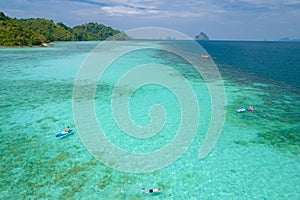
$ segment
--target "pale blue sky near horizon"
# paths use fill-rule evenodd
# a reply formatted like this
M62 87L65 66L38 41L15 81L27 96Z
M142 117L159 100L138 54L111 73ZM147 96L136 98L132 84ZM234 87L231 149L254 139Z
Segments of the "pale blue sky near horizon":
M23 18L44 18L51 19L56 22L62 22L71 27L85 23L91 22L95 22L107 25L122 31L126 31L134 28L151 27L159 27L172 29L193 37L203 31L213 40L278 40L285 37L296 39L300 38L300 0L197 0L188 0L184 1L180 0L2 0L0 3L0 10L10 17Z

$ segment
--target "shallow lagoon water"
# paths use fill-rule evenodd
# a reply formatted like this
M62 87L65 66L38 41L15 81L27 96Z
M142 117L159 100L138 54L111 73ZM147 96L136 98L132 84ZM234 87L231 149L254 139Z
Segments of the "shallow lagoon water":
M133 120L142 125L149 123L148 107L154 103L161 103L169 115L163 130L159 133L162 139L151 138L145 142L128 137L118 130L111 114L110 99L114 82L118 77L118 66L129 67L133 64L140 64L144 62L158 62L176 67L186 76L196 92L201 112L198 132L189 149L176 161L163 169L149 173L135 174L118 171L101 164L84 147L77 132L63 138L56 138L55 134L69 125L75 127L72 111L72 89L77 72L88 53L99 43L93 42L67 43L56 43L51 48L0 49L1 80L0 85L1 97L0 155L0 198L11 199L171 199L299 199L300 181L300 137L299 133L300 105L299 90L287 82L283 83L254 72L250 73L235 66L225 65L224 58L218 60L218 53L215 58L223 78L226 92L226 120L221 136L212 152L204 159L198 159L198 151L208 127L210 116L210 102L207 89L201 78L185 63L161 51L149 50L135 52L116 62L108 75L97 88L96 99L96 114L103 128L107 130L108 136L115 144L129 151L143 152L152 151L162 147L171 141L177 131L179 105L174 96L164 88L156 85L146 86L136 91L130 103L130 110ZM142 194L140 189L144 188L161 187L162 193L151 195ZM251 105L258 109L252 113L236 113L235 109Z

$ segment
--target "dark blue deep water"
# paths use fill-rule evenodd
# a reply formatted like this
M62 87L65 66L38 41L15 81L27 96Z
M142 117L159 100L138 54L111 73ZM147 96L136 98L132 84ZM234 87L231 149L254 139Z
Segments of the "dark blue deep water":
M239 76L248 76L248 74L253 74L270 80L268 81L282 82L296 88L300 88L300 80L299 76L300 70L300 42L280 42L248 41L201 41L200 44L207 50L219 67L220 72L226 73L221 69L229 67L234 68L239 72Z

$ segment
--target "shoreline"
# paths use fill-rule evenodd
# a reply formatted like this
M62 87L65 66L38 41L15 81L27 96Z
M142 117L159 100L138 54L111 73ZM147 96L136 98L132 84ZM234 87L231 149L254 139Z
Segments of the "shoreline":
M0 45L0 49L9 48L44 48L53 46L53 45L52 41L51 43L42 43L39 45L35 45L19 46L8 46Z
M80 41L72 40L69 40L65 41L55 41L48 43L44 42L39 45L16 46L10 46L0 45L0 49L7 48L38 48L42 47L42 48L46 47L50 47L53 46L53 43L60 42L97 42L106 41L104 40L88 40ZM252 40L254 41L232 40L205 40L207 41L201 40L193 40L201 44L203 41L204 43L211 42L253 42L272 43L299 43L299 41L258 41ZM163 40L157 40L139 39L132 39L130 41L165 41ZM127 41L129 40L118 40L121 41ZM182 41L180 40L172 40L175 41Z

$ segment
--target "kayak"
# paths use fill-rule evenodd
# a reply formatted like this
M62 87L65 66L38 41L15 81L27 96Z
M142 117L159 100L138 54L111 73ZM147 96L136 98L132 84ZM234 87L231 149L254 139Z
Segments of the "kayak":
M241 113L246 111L250 111L250 109L248 108L239 108L241 109L237 109L236 112ZM253 108L253 112L255 109L256 108Z
M72 128L71 130L70 130L67 132L62 131L64 132L60 132L55 135L56 137L60 137L65 136L73 132Z
M240 113L243 112L244 112L248 109L242 108L241 109L237 109L236 112Z

